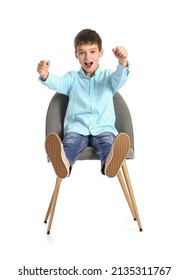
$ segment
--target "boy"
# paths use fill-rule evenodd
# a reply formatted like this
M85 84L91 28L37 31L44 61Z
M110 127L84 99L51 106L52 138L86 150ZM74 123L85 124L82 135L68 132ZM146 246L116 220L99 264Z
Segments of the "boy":
M101 163L101 172L109 177L114 177L118 172L130 148L130 141L128 136L124 133L118 133L115 127L115 115L113 103L113 96L118 89L122 87L128 78L129 70L129 65L127 59L128 55L126 49L120 46L112 49L113 53L118 60L118 65L116 71L107 69L102 71L99 65L99 61L103 54L102 41L99 35L96 31L89 29L84 29L77 34L74 40L75 51L75 55L79 62L81 67L79 71L70 71L61 77L49 73L50 61L42 60L38 65L37 70L40 76L39 79L44 85L57 92L67 95L69 100L64 122L64 136L62 141L56 133L51 133L46 137L45 146L47 154L58 177L64 178L70 175L71 168L79 156L82 150L89 145L93 147L96 153L100 157Z

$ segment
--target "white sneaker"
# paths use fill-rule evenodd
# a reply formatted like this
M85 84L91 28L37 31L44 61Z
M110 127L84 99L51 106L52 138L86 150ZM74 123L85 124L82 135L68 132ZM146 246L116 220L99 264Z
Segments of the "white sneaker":
M48 157L52 164L56 174L59 178L64 178L68 176L69 176L70 170L70 163L67 158L63 149L63 145L59 135L58 135L54 133L50 133L46 138L45 143L45 147Z

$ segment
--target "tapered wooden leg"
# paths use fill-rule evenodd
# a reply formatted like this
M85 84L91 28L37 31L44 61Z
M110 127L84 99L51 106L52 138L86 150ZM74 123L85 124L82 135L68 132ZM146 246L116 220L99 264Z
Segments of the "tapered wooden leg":
M132 186L129 175L126 163L126 161L124 161L123 165L122 163L122 168L124 176L129 193L132 203L134 210L134 212L136 216L136 218L140 231L142 231L142 227L138 211L137 207L136 202L133 191Z
M51 208L54 195L55 189L54 189L50 202L47 212L45 218L44 223L47 223L48 218L51 211Z
M47 234L50 234L50 231L52 223L55 210L58 194L62 179L58 177L57 176L55 188L49 205L48 209L45 219L46 223L49 216L49 221L47 230Z
M128 204L131 212L133 216L134 220L136 217L132 203L131 198L130 200L129 194L126 187L121 171L122 170L120 170L117 175L118 178L123 191Z

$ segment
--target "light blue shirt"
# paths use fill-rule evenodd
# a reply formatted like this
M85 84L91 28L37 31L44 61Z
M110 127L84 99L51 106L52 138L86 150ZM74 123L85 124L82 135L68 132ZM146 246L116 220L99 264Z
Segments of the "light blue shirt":
M115 127L115 114L113 100L113 96L119 88L120 88L124 85L128 78L129 70L129 64L125 69L119 62L115 71L108 69L102 71L99 65L93 77L86 76L82 68L78 71L72 71L68 72L62 77L54 75L50 73L47 79L44 81L39 77L40 81L51 89L68 96L69 100L64 122L64 133L72 132L76 132L83 135L97 135L104 132L111 132L116 136L118 133Z

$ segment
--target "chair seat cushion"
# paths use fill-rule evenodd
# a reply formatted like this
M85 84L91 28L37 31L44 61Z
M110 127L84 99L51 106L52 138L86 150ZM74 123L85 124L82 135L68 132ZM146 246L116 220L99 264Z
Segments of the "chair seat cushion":
M99 160L99 156L97 156L93 148L92 147L88 147L84 149L81 153L78 159L79 160L89 160L87 159L94 160ZM130 149L127 155L126 159L133 159L134 157L134 152L130 147Z

